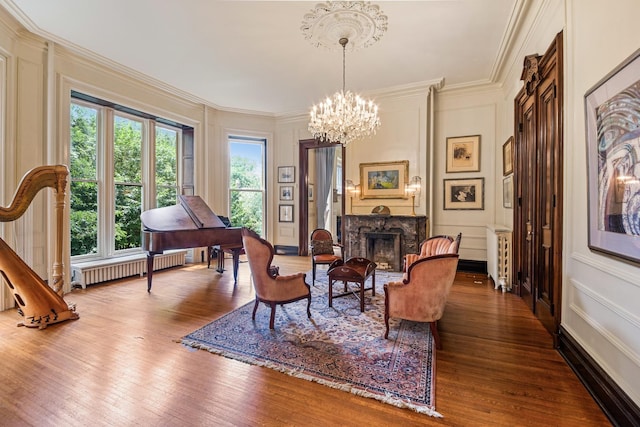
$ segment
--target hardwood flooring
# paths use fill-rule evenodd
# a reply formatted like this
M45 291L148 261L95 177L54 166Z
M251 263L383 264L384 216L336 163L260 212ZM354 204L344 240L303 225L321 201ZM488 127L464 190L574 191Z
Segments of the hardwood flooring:
M254 299L246 263L240 263L239 283L234 287L230 270L222 275L202 263L155 273L151 294L146 293L146 278L137 277L75 290L65 296L65 301L75 303L81 319L50 326L43 331L14 326L21 319L15 310L0 312L0 425L17 426L134 426L173 426L190 425L213 426L331 425L554 426L602 426L611 424L559 354L552 347L552 339L519 298L511 294L495 291L485 276L459 272L439 327L443 348L436 353L436 408L445 418L436 419L273 371L182 346L177 340L214 319ZM311 270L307 257L275 256L282 274Z

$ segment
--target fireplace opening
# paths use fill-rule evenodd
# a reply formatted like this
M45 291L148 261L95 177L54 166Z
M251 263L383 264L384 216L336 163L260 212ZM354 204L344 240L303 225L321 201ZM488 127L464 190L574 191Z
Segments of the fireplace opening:
M401 233L395 232L365 232L366 242L366 258L376 263L379 269L386 269L383 267L387 266L389 270L396 271L401 271L402 262L401 245Z

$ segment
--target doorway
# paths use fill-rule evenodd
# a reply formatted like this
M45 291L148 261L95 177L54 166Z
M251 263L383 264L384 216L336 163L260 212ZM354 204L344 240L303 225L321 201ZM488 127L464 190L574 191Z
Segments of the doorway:
M524 85L515 100L515 137L514 190L515 194L514 219L514 271L516 275L516 290L553 337L556 346L561 318L562 272L562 226L563 204L562 170L563 160L562 120L563 96L562 31L556 37L544 55L530 55L526 57L522 77Z
M299 235L299 244L298 255L307 256L309 252L309 235L312 230L319 227L327 229L332 233L334 241L338 241L340 236L344 235L344 225L342 219L345 207L344 182L345 147L339 143L323 143L313 139L299 141ZM324 167L331 165L328 170Z

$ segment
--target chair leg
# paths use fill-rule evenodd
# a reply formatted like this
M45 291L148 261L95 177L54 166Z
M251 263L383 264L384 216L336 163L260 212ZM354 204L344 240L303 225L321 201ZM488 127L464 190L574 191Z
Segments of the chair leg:
M274 324L276 307L276 303L275 302L271 302L273 303L270 303L271 309L270 322L269 327L270 329L274 329Z
M384 316L385 328L386 328L384 338L387 339L388 339L389 329L389 314L385 303L385 312Z
M258 298L256 298L252 316L252 320L255 320L255 318L257 310L259 303L259 302Z
M435 344L437 349L442 349L442 346L437 328L437 322L433 321L435 322L430 322L430 326L431 332L434 338Z
M315 283L316 277L316 266L315 261L312 266L312 282Z
M308 299L307 310L307 314L308 318L311 318L310 306L311 304L311 295L310 293L307 299Z

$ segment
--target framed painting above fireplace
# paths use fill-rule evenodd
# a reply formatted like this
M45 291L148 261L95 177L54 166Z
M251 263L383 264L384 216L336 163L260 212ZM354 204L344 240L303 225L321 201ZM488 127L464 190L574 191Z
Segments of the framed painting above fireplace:
M407 198L405 188L408 180L409 160L402 161L367 163L360 163L361 199L368 199L385 198L389 199L398 198Z

